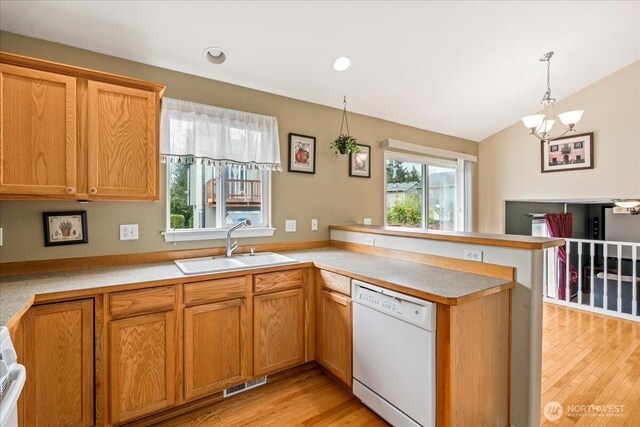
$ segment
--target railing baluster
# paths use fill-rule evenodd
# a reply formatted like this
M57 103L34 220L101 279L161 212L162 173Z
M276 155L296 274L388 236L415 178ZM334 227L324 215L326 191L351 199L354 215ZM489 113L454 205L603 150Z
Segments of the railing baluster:
M548 258L549 250L552 250L550 249L543 249L543 297L548 298L548 281L549 269L547 260Z
M590 246L590 305L593 309L595 302L595 282L594 278L595 274L595 243L591 241Z
M617 311L622 314L622 245L618 243L617 248L617 271L618 275L617 280L618 281L617 285L618 291L617 289L618 294L617 305Z
M570 266L571 242L567 241L566 242L565 248L566 252L565 273L565 301L570 302L570 285L571 281L570 270Z
M604 268L603 291L603 309L606 310L608 309L608 244L604 242L603 247L603 254Z
M638 313L637 312L638 307L637 298L638 298L637 291L638 284L637 279L637 268L638 256L637 254L639 246L635 245L631 247L632 253L632 313L635 317Z
M583 292L582 279L582 259L583 253L582 242L578 242L578 304L582 306L582 296Z

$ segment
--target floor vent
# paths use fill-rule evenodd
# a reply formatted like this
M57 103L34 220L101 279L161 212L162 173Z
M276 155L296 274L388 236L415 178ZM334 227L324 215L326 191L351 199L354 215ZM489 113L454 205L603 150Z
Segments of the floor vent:
M263 376L242 384L237 385L224 390L223 395L224 398L258 387L267 383L267 376Z

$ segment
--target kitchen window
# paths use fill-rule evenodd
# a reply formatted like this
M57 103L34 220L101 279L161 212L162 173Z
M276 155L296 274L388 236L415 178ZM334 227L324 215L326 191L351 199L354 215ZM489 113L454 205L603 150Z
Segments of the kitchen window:
M163 234L166 241L217 239L225 238L227 229L243 220L250 220L251 225L237 230L234 234L240 237L260 237L273 235L275 230L270 226L271 170L280 170L278 131L275 118L172 99L164 98L161 125L161 153L167 165L167 207L166 230Z
M385 223L389 226L398 226L438 230L461 231L471 231L471 200L472 162L461 160L449 160L385 152Z

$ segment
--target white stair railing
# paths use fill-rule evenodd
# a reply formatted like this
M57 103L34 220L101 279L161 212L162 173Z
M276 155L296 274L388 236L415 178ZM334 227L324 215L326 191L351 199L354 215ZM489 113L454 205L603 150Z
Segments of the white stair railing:
M569 262L562 266L558 258L556 248L546 249L543 261L543 297L546 301L632 320L640 322L640 314L638 297L640 282L638 275L638 263L640 248L640 242L623 242L565 238L566 257ZM564 291L564 299L559 299L559 276L560 268L564 269L565 276ZM577 270L577 283L571 283L571 263Z

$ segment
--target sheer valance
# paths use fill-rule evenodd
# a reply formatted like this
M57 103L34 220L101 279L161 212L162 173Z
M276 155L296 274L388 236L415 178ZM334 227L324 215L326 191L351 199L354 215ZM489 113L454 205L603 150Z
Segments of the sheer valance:
M253 165L260 169L281 170L279 136L277 122L275 117L244 112L164 97L162 103L160 152L164 159L183 161L204 160L217 165L222 165L232 163Z

